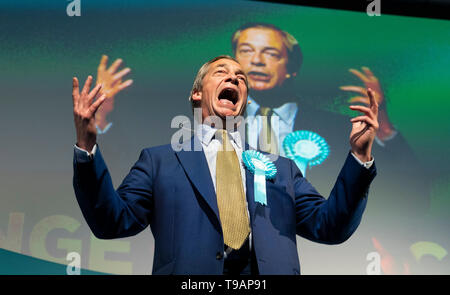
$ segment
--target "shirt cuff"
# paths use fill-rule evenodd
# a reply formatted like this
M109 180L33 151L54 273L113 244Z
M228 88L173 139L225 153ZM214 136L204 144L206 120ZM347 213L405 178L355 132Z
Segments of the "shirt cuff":
M89 152L81 148L80 148L75 144L74 146L76 161L80 163L88 162L92 160L95 155L97 148L97 144L95 144L91 152Z
M371 160L367 162L362 162L355 154L351 153L354 158L355 158L358 163L359 163L364 167L368 169L370 169L373 164L374 160L374 158L372 155L372 160Z

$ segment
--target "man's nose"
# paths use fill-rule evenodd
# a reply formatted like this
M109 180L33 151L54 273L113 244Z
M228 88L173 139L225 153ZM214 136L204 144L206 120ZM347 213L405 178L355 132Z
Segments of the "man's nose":
M251 64L257 66L264 66L265 64L264 58L262 53L260 52L255 52L252 56L251 60Z
M225 81L228 82L233 83L231 84L239 85L238 76L236 74L230 73L232 74L229 74Z

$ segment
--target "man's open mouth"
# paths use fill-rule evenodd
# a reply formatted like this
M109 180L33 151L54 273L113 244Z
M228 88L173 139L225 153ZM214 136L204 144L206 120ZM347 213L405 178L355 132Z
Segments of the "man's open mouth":
M253 80L262 81L268 81L270 80L270 76L269 75L262 72L255 71L251 71L249 72L248 73L248 77Z
M239 98L239 96L238 91L232 88L224 88L220 93L218 97L219 101L223 103L228 104L230 103L234 105L238 102Z

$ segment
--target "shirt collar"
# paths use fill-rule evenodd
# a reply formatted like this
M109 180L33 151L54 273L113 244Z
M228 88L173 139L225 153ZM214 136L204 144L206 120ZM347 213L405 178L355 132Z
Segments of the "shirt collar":
M289 124L292 123L296 116L298 109L298 105L294 102L288 102L290 103L286 103L279 107L273 109L274 113L275 113L284 121Z
M296 103L294 102L288 102L290 103L286 103L279 107L273 109L273 112L277 114L283 121L289 124L292 123L295 118L298 111L298 107ZM260 106L252 97L248 96L248 101L250 102L247 106L246 113L247 111L247 116L256 116L257 113L260 107Z
M247 116L255 116L260 107L260 106L254 99L249 96L248 97L248 103L246 108Z
M207 146L209 145L214 138L215 135L218 129L214 128L209 125L202 124L200 129L200 133L201 134L197 133L197 136L202 143ZM242 144L241 137L239 131L233 131L235 132L230 132L228 133L230 137L234 142L239 149L242 149Z
M110 122L110 123L106 125L104 129L102 131L96 124L97 134L105 134L111 127L112 126L112 122Z

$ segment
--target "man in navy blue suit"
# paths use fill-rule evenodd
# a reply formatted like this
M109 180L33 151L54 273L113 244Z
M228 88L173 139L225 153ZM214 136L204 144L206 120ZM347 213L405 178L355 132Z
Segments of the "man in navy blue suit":
M139 158L116 191L113 186L111 178L96 141L95 112L106 99L105 94L94 100L102 87L98 84L90 91L93 78L89 76L81 92L77 78L73 77L73 96L74 116L77 138L74 155L74 174L73 183L78 203L87 222L96 237L106 239L119 238L134 235L150 226L155 239L153 274L300 274L300 268L296 243L296 234L316 242L330 244L342 243L349 238L359 225L367 201L369 185L377 173L371 151L378 125L378 106L372 91L368 90L370 106L349 106L354 110L360 111L362 115L352 119L349 153L328 198L323 198L303 176L293 161L279 156L273 163L277 173L272 179L263 179L265 201L255 200L255 195L260 192L261 185L250 166L242 164L243 154L248 148L237 128L217 128L226 125L227 119L241 116L245 110L248 90L247 77L236 60L228 56L219 56L205 63L198 72L191 93L192 106L201 108L202 118L200 129L191 140L177 145L167 145L144 149Z

